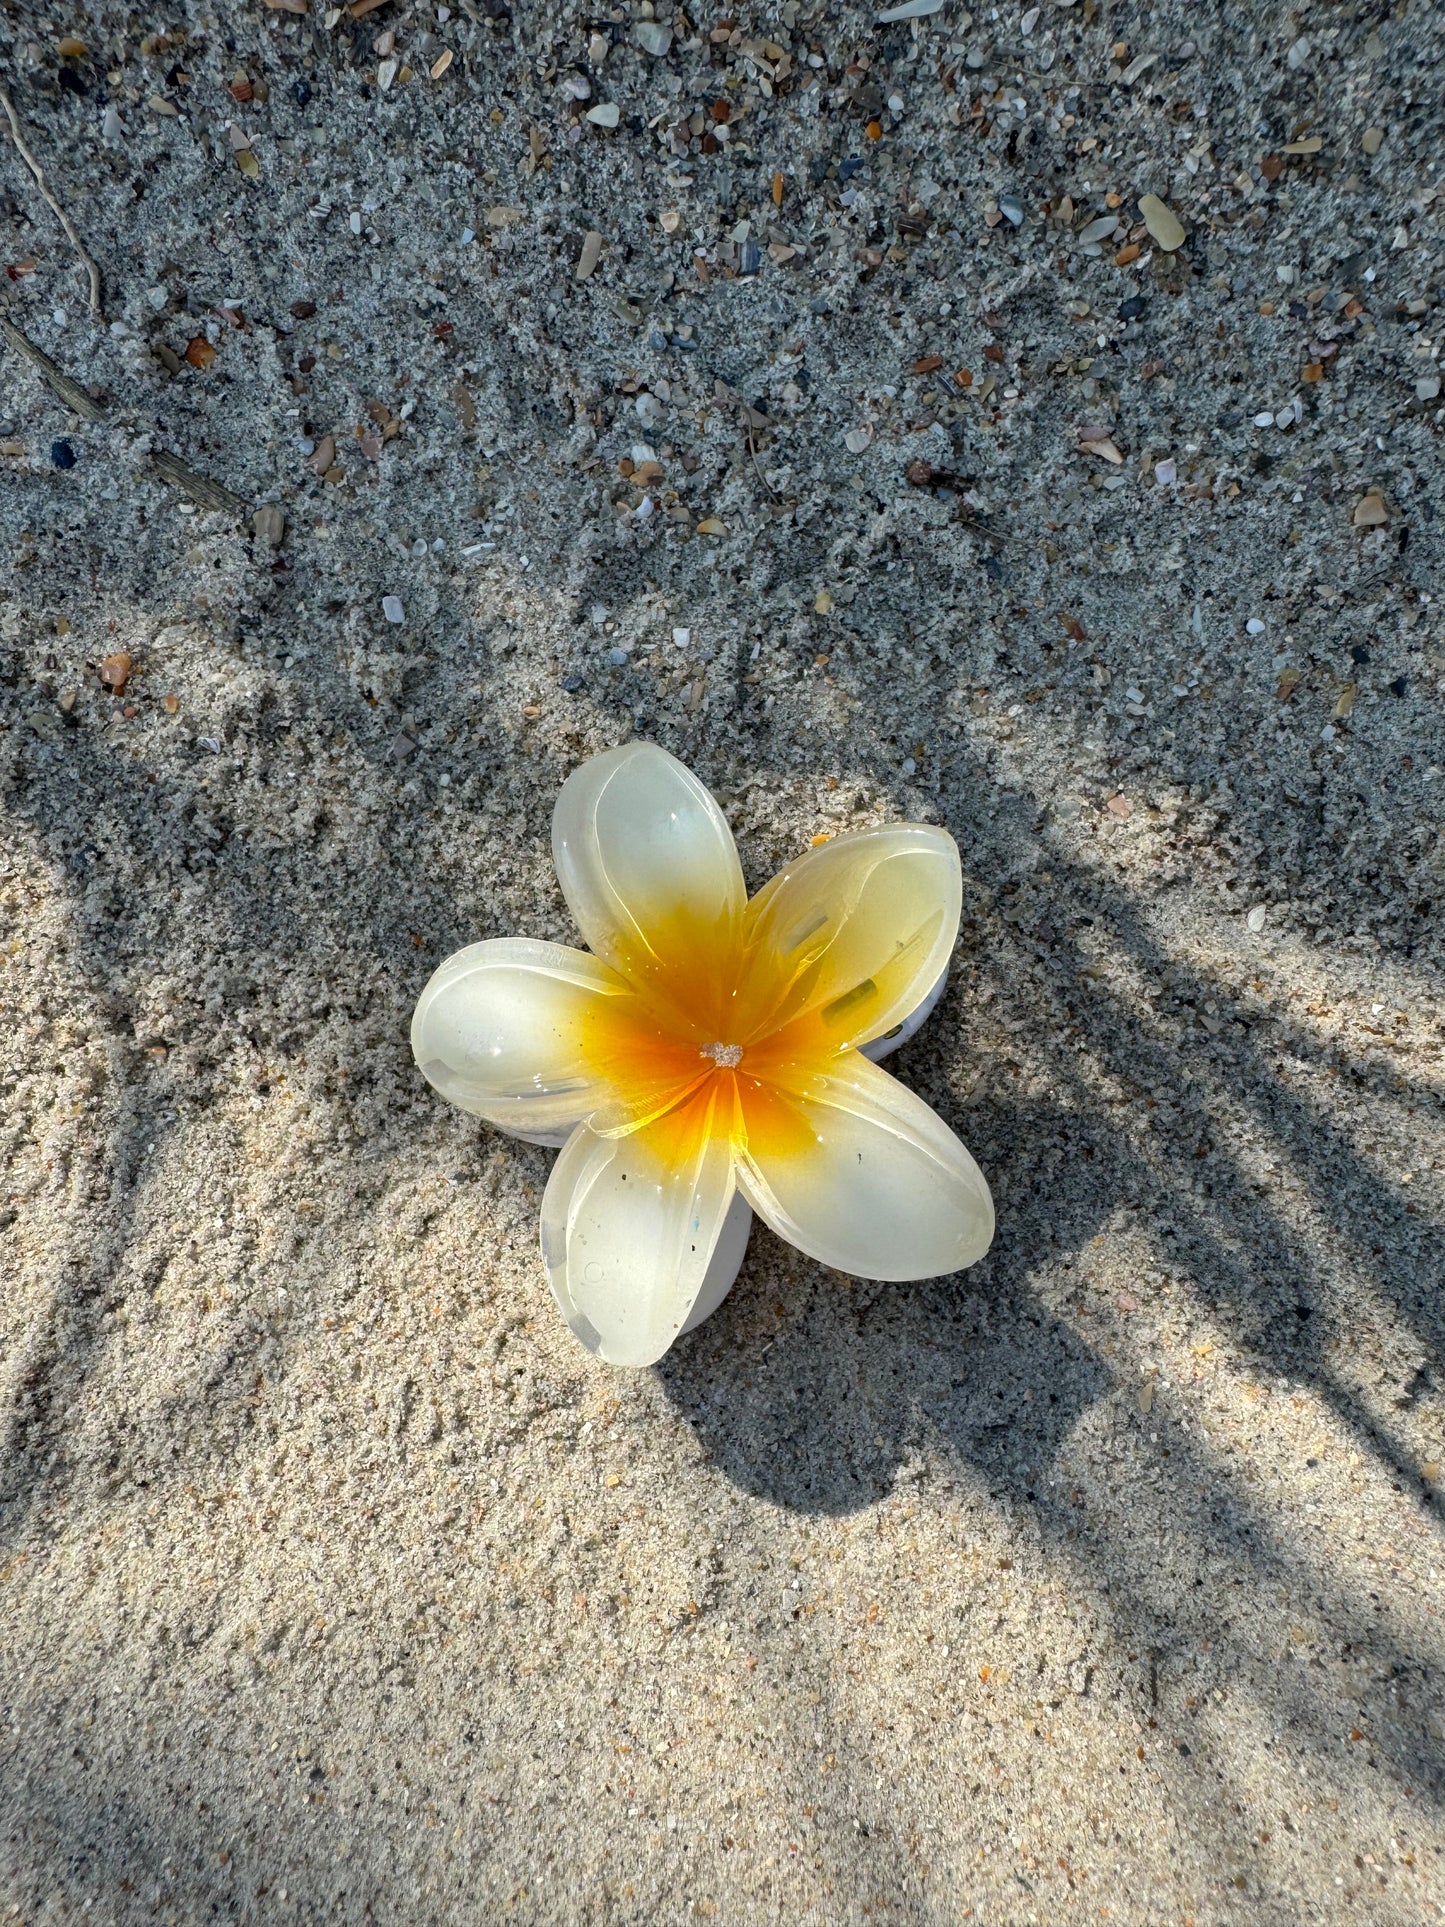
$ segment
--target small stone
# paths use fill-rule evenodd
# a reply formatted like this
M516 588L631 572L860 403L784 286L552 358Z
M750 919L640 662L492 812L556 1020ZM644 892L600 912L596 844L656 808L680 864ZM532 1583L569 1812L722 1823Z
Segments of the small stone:
M390 623L400 625L404 620L404 608L400 598L390 593L382 598L382 611L386 620Z
M850 453L858 454L864 451L870 444L873 438L873 429L865 425L849 430L845 436L845 446Z
M184 359L193 367L199 370L207 369L216 359L217 350L205 335L197 335L188 342Z
M691 645L691 631L689 627L674 627L672 631L672 639L674 646L685 650Z
M279 547L283 539L285 528L285 519L281 510L273 505L264 505L256 510L252 517L253 530L258 540L264 541L272 548Z
M658 58L667 55L672 41L672 29L665 24L652 19L637 22L634 28L634 39L644 52Z
M601 234L595 230L589 230L584 236L575 271L575 278L580 281L588 278L595 271L601 256L603 242Z
M725 526L721 519L715 516L709 516L698 522L696 532L701 535L721 536L726 533Z
M1441 380L1439 376L1433 375L1422 377L1416 381L1415 388L1416 398L1422 401L1430 401L1439 397L1441 390Z
M1382 496L1373 490L1361 498L1353 513L1353 526L1360 528L1371 528L1384 525L1389 520L1389 513Z
M132 657L126 652L116 652L106 656L100 664L99 674L102 684L114 694L118 695L122 693L132 673L134 665Z
M336 453L334 436L328 434L321 439L308 459L308 465L316 475L324 476L334 465Z
M57 439L51 443L50 454L53 467L62 470L70 470L76 466L77 456L71 443L64 439Z
M594 125L607 129L616 129L620 120L620 106L615 102L600 102L586 113L585 118Z
M1367 155L1372 156L1378 153L1385 137L1385 130L1381 128L1372 126L1365 131L1362 137L1362 148Z
M998 204L1000 211L1015 229L1023 224L1024 209L1018 196L1006 193L1000 196Z
M1246 632L1254 637L1265 633L1266 625L1264 621L1257 617L1251 617L1246 623Z
M1260 933L1265 928L1268 912L1267 906L1263 904L1257 904L1251 908L1247 914L1246 921L1247 929L1254 934Z
M1159 247L1166 253L1175 251L1182 246L1186 238L1185 229L1174 212L1158 196L1147 194L1139 198L1139 211L1151 236Z
M881 12L877 17L879 24L885 24L928 17L941 10L942 0L903 0L900 4Z

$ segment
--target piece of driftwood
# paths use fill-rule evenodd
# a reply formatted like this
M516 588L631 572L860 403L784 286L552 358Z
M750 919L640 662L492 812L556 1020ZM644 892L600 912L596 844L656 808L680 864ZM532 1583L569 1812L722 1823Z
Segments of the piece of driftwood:
M29 362L67 406L89 423L106 424L111 418L109 412L6 317L0 314L0 331L13 350ZM199 473L181 458L163 449L153 449L147 459L163 481L177 488L202 508L223 512L240 512L246 506L243 500L224 486Z

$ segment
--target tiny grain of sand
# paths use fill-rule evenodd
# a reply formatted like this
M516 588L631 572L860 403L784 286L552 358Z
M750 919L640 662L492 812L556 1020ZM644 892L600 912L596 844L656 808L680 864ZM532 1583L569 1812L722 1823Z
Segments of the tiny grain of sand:
M915 26L806 0L675 17L521 0L389 5L360 18L206 0L133 8L29 0L0 17L0 65L36 156L104 273L104 319L88 317L84 272L7 136L0 144L6 314L110 411L91 425L0 349L0 1167L0 1917L8 1922L585 1923L1401 1923L1445 1914L1441 1547L1442 805L1440 23L1427 8L944 7ZM948 998L896 1067L967 1139L995 1186L998 1242L967 1276L889 1288L828 1274L759 1230L726 1307L655 1370L626 1376L588 1359L553 1314L535 1245L548 1153L509 1143L433 1099L409 1060L411 1003L445 953L487 934L572 936L547 857L551 802L578 759L636 735L676 750L723 799L754 886L816 833L904 817L945 822L963 848L967 905ZM239 515L189 505L146 460L164 446L245 500ZM1138 213L1152 192L1187 230L1166 253Z

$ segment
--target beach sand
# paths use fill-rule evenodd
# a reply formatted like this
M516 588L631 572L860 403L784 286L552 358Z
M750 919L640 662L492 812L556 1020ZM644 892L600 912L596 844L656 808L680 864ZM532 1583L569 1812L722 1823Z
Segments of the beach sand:
M177 0L158 13L34 0L0 20L0 65L27 143L103 275L103 306L7 131L0 140L5 316L106 410L89 423L9 344L0 352L0 1916L4 1921L395 1923L1402 1923L1445 1916L1441 1484L1442 810L1440 36L1427 10L1053 6L880 25L850 4L667 18L526 4L329 10ZM575 940L548 854L553 799L581 758L637 736L665 744L722 800L754 889L817 835L904 818L946 824L964 855L964 922L944 1003L890 1067L960 1131L994 1187L997 1240L968 1274L905 1287L839 1277L756 1229L732 1296L654 1369L628 1374L589 1358L556 1315L536 1244L550 1159L441 1104L411 1062L410 1009L440 959L482 936ZM234 494L237 508L201 508L151 465L159 447Z

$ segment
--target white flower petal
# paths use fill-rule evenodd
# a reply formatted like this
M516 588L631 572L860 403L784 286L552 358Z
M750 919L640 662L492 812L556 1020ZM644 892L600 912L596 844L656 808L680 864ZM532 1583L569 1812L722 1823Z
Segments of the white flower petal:
M686 1149L657 1124L623 1137L600 1137L586 1125L578 1125L553 1167L541 1205L541 1254L563 1317L585 1346L613 1364L652 1364L666 1352L692 1313L735 1191L731 1144L727 1134L712 1135L713 1097L689 1108L701 1114L686 1132Z
M553 854L563 893L590 948L638 986L651 991L686 1021L688 1034L719 1033L746 893L731 831L711 794L680 762L653 744L633 743L595 757L573 772L562 787L553 816Z
M745 963L741 1004L747 1013L748 1035L756 1041L801 1018L808 1020L807 1049L838 1050L879 1037L904 1020L923 1001L947 967L957 935L961 904L961 869L957 847L947 832L929 825L901 824L840 836L810 851L781 873L748 905L744 931Z
M517 937L483 942L454 953L435 971L418 1000L411 1028L412 1049L424 1076L445 1099L506 1129L524 1133L546 1132L590 1116L612 1096L589 1048L589 1027L610 1006L634 1002L625 983L599 959L565 946Z
M681 1332L698 1297L735 1193L732 1144L726 1131L714 1135L713 1118L717 1097L715 1092L680 1108L688 1114L680 1123L675 1115L622 1138L604 1138L580 1125L558 1157L547 1186L542 1207L542 1253L559 1307L574 1333L588 1349L617 1365L644 1366L660 1359Z
M793 1089L750 1088L740 1076L748 1136L737 1182L753 1208L778 1234L820 1262L859 1276L884 1280L921 1279L950 1273L977 1262L991 1243L995 1218L987 1183L963 1143L923 1101L855 1050L834 1071L798 1076Z

